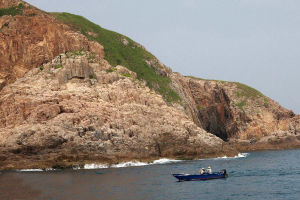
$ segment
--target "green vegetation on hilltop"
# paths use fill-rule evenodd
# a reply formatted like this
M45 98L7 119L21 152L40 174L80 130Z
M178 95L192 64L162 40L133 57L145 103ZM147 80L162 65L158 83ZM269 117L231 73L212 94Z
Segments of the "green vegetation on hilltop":
M220 83L235 83L233 82L223 81L221 80L207 79L197 77L191 76L184 76L186 77L198 80L209 81L214 81Z
M252 98L260 97L264 97L264 95L262 93L255 89L245 84L244 84L237 82L233 82L217 80L211 80L207 79L199 78L192 76L185 76L191 78L198 80L214 81L220 83L225 84L225 83L229 84L233 84L237 86L238 91L235 92L236 96L241 97Z
M264 100L264 105L267 109L268 108L270 104L268 99L265 97Z
M67 13L50 13L55 17L65 23L70 25L74 29L79 31L91 40L97 41L104 46L105 52L105 58L112 66L121 65L136 73L139 80L145 80L148 87L152 88L162 95L167 102L176 102L180 101L180 97L170 86L171 81L170 78L157 74L155 69L147 64L146 60L150 61L155 58L152 54L147 51L142 47L129 38L118 33L111 31L105 29L91 22L84 17Z
M6 15L11 15L13 16L18 15L22 15L23 13L23 9L26 7L21 3L17 6L15 6L7 8L1 8L0 11L0 17Z
M239 109L243 110L243 109L246 105L246 101L242 101L240 102L235 104Z
M237 86L237 87L240 91L241 92L236 92L236 95L239 96L243 96L248 98L255 97L253 98L258 97L263 97L264 95L262 93L255 89L251 87L241 83L235 82L234 82Z
M212 80L194 77L195 76L184 76L190 78L197 80L207 81L211 81L216 82L221 84L225 84L229 86L234 86L237 88L234 90L234 94L236 95L237 98L238 96L237 101L235 101L233 105L239 108L240 110L244 110L244 109L247 105L247 103L248 99L256 101L257 100L259 100L259 101L256 102L262 102L259 99L262 99L259 97L264 97L264 101L263 105L266 107L267 107L269 106L269 102L267 97L265 97L262 93L255 89L247 85L237 82L233 82L217 80ZM199 108L198 106L198 110L202 110Z

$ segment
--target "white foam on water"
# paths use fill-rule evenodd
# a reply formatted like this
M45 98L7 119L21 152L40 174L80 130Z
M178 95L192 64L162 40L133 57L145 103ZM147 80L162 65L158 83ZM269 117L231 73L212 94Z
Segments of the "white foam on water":
M135 161L122 163L110 166L114 168L125 167L142 166L151 165L162 164L166 164L170 163L179 162L183 160L177 160L165 158L160 158L162 159L155 160L152 162L147 163L143 162Z
M250 154L248 153L238 153L238 155L233 157L227 157L227 156L215 158L213 159L229 159L244 158L246 157Z
M56 171L58 169L49 168L47 168L43 171Z
M224 157L219 157L213 159L228 159L228 157L226 156L222 156ZM231 157L231 158L235 158L233 157ZM230 158L230 157L229 157L229 158Z
M154 165L161 164L165 164L178 162L182 162L184 160L179 160L164 158L160 158L162 159L154 160L154 161L149 163L137 161L133 161L127 162L111 165L110 166L107 164L94 164L96 163L89 164L85 164L83 168L82 169L95 169L114 168L132 167L141 166ZM229 159L244 158L248 156L250 154L248 153L240 153L236 156L232 157L223 156L225 157L211 158L214 159ZM25 169L19 170L17 171L24 172L33 172L52 171L56 169L48 168L44 170L42 169ZM79 166L73 166L73 170L77 170L81 169ZM201 160L211 160L209 159L198 159Z
M108 168L109 166L105 164L85 164L83 168L84 169L99 169Z
M45 170L41 169L20 169L22 170L18 170L16 171L25 172L41 172Z
M146 163L148 162L132 161L126 162L110 165L111 166L104 164L85 164L83 168L84 169L95 169L112 168L119 168L130 167L145 166L149 165L164 164L178 162L183 161L181 160L177 160L165 158L160 158L162 159L155 160L152 162ZM72 169L74 169L74 170L78 169L77 167Z
M23 172L38 172L51 171L55 171L56 169L51 168L48 168L44 169L24 169L18 170L16 171Z
M129 161L131 162L126 162L112 165L109 167L114 168L121 168L126 167L141 166L145 166L150 164L148 163L136 161Z
M180 162L184 160L177 160L165 158L163 158L153 161L152 165L153 164L167 164L169 163Z
M200 159L197 160L213 160L228 159L233 159L244 158L248 156L250 154L248 153L238 153L238 155L233 157L228 157L226 156L214 158Z
M248 156L250 154L248 153L240 153L236 156L234 157L237 158L244 158Z
M152 162L147 163L145 162L134 161L122 163L116 164L109 167L116 168L126 167L141 166L151 165L162 164L166 164L168 163L179 162L183 160L177 160L165 158L160 158L162 159L155 160Z

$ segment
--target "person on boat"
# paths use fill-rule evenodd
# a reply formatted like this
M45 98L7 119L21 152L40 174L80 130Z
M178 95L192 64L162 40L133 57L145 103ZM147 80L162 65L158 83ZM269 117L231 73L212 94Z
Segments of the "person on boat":
M210 166L208 166L207 171L207 173L212 174L212 170Z
M199 171L200 174L204 174L205 172L205 168L201 168Z

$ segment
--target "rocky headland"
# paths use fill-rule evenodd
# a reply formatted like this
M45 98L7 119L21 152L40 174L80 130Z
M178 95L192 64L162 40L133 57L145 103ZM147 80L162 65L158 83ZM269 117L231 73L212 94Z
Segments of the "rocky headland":
M164 65L143 47L126 37L104 29L79 16L63 13L46 13L20 0L0 0L0 59L1 63L0 74L0 169L43 168L67 167L89 163L117 163L132 160L150 161L162 157L184 159L203 158L221 156L234 156L240 151L294 148L300 148L300 117L254 89L241 83L199 79L194 77L184 77Z
M273 100L267 97L255 89L241 83L211 80L205 80L193 77L184 77L174 72L172 76L173 86L183 99L185 111L198 126L222 139L232 146L234 146L240 151L246 151L270 149L283 149L300 148L300 119L299 115L295 115L293 111L285 109Z

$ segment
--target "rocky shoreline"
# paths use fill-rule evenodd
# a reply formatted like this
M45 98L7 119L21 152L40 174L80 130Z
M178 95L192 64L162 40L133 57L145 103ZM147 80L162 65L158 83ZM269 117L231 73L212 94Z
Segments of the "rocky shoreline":
M2 152L1 155L6 155L5 157L1 156L0 159L1 164L0 167L0 171L9 171L20 170L27 171L25 170L33 171L37 170L42 171L46 171L68 169L88 169L107 168L111 166L115 168L115 165L118 169L118 165L122 165L130 167L131 166L140 166L152 164L161 159L171 160L165 163L172 162L177 162L187 160L211 159L220 158L238 158L241 153L236 152L238 151L233 150L233 151L221 153L213 154L201 155L200 157L195 155L193 156L186 156L158 157L136 158L119 158L121 157L116 158L112 157L108 158L101 158L94 155L93 156L83 155L76 155L75 159L73 154L73 156L59 155L56 153L52 160L41 160L40 156L35 157L33 156L21 156L11 155L7 152ZM260 151L279 150L284 150L299 149L300 147L299 143L292 145L288 145L284 143L280 146L268 145L263 144L248 146L242 143L232 145L241 152L245 152L248 153ZM87 166L96 166L94 167L85 167Z
M158 157L136 158L137 159L131 158L132 159L126 158L103 158L99 159L99 157L83 155L81 156L77 155L77 158L75 159L69 157L67 161L66 157L62 158L62 157L51 160L47 160L41 161L39 158L22 156L23 157L8 157L9 161L1 161L0 171L15 170L38 169L46 170L47 169L84 169L84 166L93 164L98 165L109 166L116 165L124 163L152 163L160 159L167 159L180 161L185 160L209 159L213 158L228 157L235 157L239 155L232 152L227 154L218 154L212 155L212 154L201 157L195 156L188 156L182 157L184 156L174 157Z
M198 157L211 157L237 154L235 150L229 147L219 138L198 127L181 111L167 105L161 97L154 93L141 82L135 79L136 74L121 66L113 67L100 58L89 60L90 52L81 51L80 55L67 54L59 56L43 66L42 70L38 68L30 71L22 78L3 88L1 95L2 125L0 132L0 147L7 151L1 154L1 168L52 168L56 166L65 167L97 161L109 163L115 163L133 160L151 160L163 157L176 158L183 157L187 158ZM9 112L15 109L19 112Z
M172 71L153 56L143 47L126 37L97 27L84 34L79 31L80 27L74 28L75 24L58 20L54 15L39 10L20 0L7 1L0 0L0 8L7 12L17 8L19 12L1 16L0 21L0 60L2 64L0 71L0 170L8 169L41 168L69 168L73 166L94 163L115 164L134 160L148 162L161 158L187 159L235 156L240 152L273 149L283 149L300 148L300 116L284 108L258 91L241 83L201 79L190 76L186 77ZM96 40L99 34L91 31L98 31L109 35L110 42L119 46L114 55L106 56L106 47ZM86 20L77 16L61 14L73 20L77 19ZM127 66L121 66L122 60ZM125 57L119 57L128 52Z
M233 146L226 151L222 152L198 155L167 156L159 157L144 157L146 158L136 157L131 158L129 157L103 157L100 155L94 155L96 154L88 155L84 154L80 155L69 154L69 155L57 153L52 153L53 157L49 156L52 159L46 160L42 160L47 157L48 156L43 155L36 156L28 155L18 155L10 153L11 152L2 151L0 155L0 171L15 170L38 169L44 170L67 169L85 169L85 165L92 165L107 166L103 168L105 168L108 166L116 165L124 163L152 163L160 159L167 159L180 161L187 160L209 159L226 157L231 158L236 158L240 153L237 152L244 152L249 153L259 151L278 150L300 149L300 143L289 144L284 141L279 145L261 143L253 145L249 144L250 143L245 141L243 142L231 144L230 141L228 145L232 145Z

